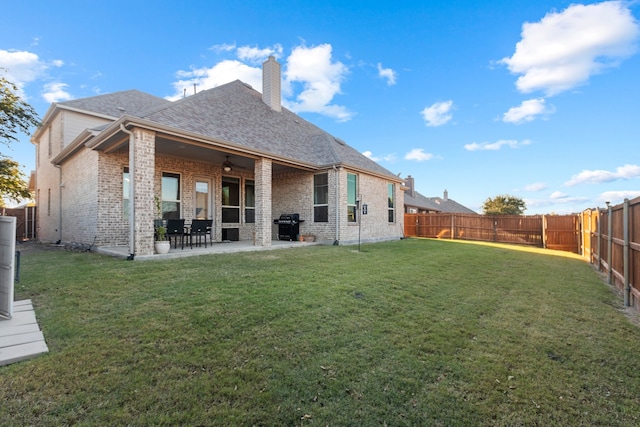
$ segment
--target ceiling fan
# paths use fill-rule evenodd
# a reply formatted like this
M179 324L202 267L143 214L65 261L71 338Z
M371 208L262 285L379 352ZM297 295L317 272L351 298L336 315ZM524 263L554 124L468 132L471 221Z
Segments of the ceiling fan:
M233 170L232 169L233 164L229 161L229 157L227 154L226 159L223 163L223 169L225 172L229 172Z

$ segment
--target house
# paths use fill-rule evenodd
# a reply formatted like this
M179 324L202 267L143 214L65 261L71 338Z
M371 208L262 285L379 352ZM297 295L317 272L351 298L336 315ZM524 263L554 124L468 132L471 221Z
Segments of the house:
M404 213L453 213L476 214L478 213L449 198L447 189L445 189L442 198L438 197L426 197L419 193L415 189L414 178L409 175L404 182Z
M32 138L36 148L36 195L40 241L95 242L96 246L125 246L133 255L152 255L154 250L154 221L157 217L155 199L160 199L162 219L183 218L188 222L196 218L213 220L211 232L214 241L252 240L255 245L268 246L278 237L278 226L273 222L282 214L298 213L301 219L300 234L315 234L317 241L338 244L399 239L403 236L403 201L400 178L335 137L283 107L280 92L280 65L271 56L263 65L263 94L238 80L172 102L149 94L131 90L52 104Z

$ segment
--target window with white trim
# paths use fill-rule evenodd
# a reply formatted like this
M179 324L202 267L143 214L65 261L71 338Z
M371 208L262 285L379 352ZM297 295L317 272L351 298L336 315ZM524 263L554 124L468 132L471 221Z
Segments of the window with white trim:
M255 182L252 180L245 180L245 207L245 223L255 223Z
M388 222L391 223L395 222L395 184L391 183L388 183Z
M122 188L123 194L123 216L125 219L129 219L130 207L130 181L129 168L124 166L123 175L123 184Z
M181 200L180 175L175 173L163 172L162 175L162 219L181 219Z
M347 218L348 222L357 222L357 189L357 175L349 173L347 175Z
M240 178L222 176L222 223L240 223Z
M328 222L328 173L323 173L314 175L314 222Z

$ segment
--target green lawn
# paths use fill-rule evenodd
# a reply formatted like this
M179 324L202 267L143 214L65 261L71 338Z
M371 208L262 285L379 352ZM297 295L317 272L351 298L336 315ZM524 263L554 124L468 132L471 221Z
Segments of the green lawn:
M620 300L588 263L568 254L523 248L444 241L411 239L356 247L318 246L298 249L197 257L166 261L130 262L92 254L61 252L26 253L22 256L21 282L16 285L16 299L31 298L51 353L0 369L0 425L150 425L379 426L578 425L627 426L640 424L640 330L622 314Z

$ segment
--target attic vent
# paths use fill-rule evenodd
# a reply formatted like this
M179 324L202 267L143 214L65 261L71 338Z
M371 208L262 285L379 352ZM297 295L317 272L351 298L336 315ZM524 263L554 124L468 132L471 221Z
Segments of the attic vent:
M346 145L345 141L339 138L335 137L334 136L334 140L339 144L344 146Z
M253 89L253 87L249 84L245 82L242 82L245 86L251 89Z

